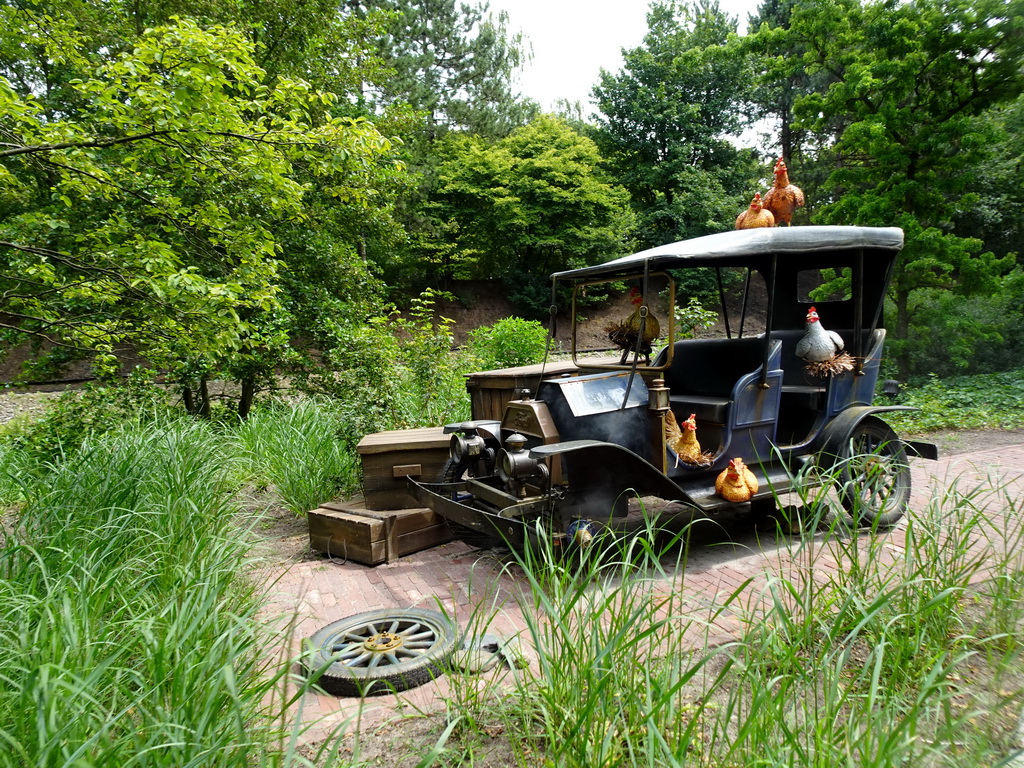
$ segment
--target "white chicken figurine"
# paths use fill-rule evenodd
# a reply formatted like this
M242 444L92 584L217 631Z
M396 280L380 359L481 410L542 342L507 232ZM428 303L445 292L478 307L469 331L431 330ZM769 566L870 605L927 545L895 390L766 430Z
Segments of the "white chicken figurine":
M800 358L811 363L822 363L833 359L844 349L845 343L839 334L833 331L828 331L822 326L816 309L812 306L806 316L806 330L804 335L796 345L795 354Z
M796 345L795 354L807 362L806 370L811 376L824 377L837 376L855 368L854 358L844 350L844 341L839 334L823 328L816 310L812 305L806 317L806 330L804 335Z

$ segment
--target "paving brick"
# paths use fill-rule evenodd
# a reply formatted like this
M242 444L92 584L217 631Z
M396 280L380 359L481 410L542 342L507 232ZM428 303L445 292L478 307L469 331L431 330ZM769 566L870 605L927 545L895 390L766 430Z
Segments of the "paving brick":
M417 606L445 610L462 626L479 631L479 621L490 620L490 631L509 636L527 630L520 605L530 605L528 584L518 568L508 568L498 555L455 541L406 557L394 564L369 567L335 558L294 564L282 573L266 573L268 615L296 614L296 624L286 649L297 653L300 640L325 624L360 611ZM841 574L853 545L862 561L870 551L899 568L907 545L906 523L874 537L862 533L852 540L818 534L811 549L798 549L792 537L752 531L749 525L717 520L699 528L701 540L679 553L679 567L669 567L667 576L653 580L648 600L670 599L661 609L666 617L678 615L684 639L694 647L723 645L737 638L774 596L769 590L770 574L792 579L801 586L801 567L813 561L815 585ZM1006 542L1007 519L1024 516L1024 444L941 459L937 462L913 461L912 515L919 519L930 515L936 497L968 498L992 520L984 533L968 543L971 555L1000 558L1009 548L1024 550L1020 542ZM321 740L335 728L344 730L362 708L361 727L374 728L406 702L424 712L437 711L449 689L444 678L401 695L360 701L307 694L294 716L314 725L303 740ZM973 489L993 478L1002 485L998 491L980 494ZM723 610L722 602L743 586L733 603ZM947 523L942 530L957 528Z

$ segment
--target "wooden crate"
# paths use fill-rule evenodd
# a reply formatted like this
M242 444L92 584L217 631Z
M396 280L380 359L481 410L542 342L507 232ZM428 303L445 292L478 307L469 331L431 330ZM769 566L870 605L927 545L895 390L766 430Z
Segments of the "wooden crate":
M362 499L357 498L346 502L327 502L307 514L311 548L329 555L369 565L394 562L401 556L450 541L453 537L447 523L433 511L425 508L415 508L387 511L367 510Z
M505 405L516 396L516 390L529 389L534 396L543 370L544 378L555 378L567 374L574 374L578 372L577 366L571 361L551 362L544 366L538 364L467 374L466 387L471 399L471 410L473 419L484 419L501 420L504 413Z
M363 492L366 508L372 510L392 510L418 506L418 503L408 491L407 477L412 477L423 482L436 482L448 457L450 436L444 434L441 427L387 431L366 435L357 446L361 459L363 471Z

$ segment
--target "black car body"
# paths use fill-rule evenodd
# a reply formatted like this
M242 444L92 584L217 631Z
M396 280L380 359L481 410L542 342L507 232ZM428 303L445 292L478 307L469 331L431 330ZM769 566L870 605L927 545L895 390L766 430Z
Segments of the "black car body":
M478 419L445 427L452 435L451 457L439 484L411 483L419 500L453 522L523 545L539 523L556 536L564 536L583 520L611 524L625 514L629 497L657 496L708 513L735 505L715 493L715 479L733 458L742 458L760 482L751 503L770 502L798 483L839 480L839 496L848 512L862 523L892 524L904 514L911 491L907 455L935 457L934 446L902 441L878 416L899 406L873 404L886 337L881 318L885 294L904 240L901 229L819 226L740 230L670 244L591 267L554 274L553 284L573 288L573 318L586 313L576 302L602 285L633 286L642 301L631 321L638 329L635 348L597 358L585 356L575 327L573 349L578 375L539 378L533 394L509 402L500 420ZM719 338L676 338L676 286L693 274L718 283L724 315ZM854 368L834 375L812 375L795 351L812 304L845 341ZM694 414L707 459L699 464L680 462L665 442L664 419L670 408L679 422ZM655 356L646 354L644 324L655 322L659 313L665 341ZM728 276L743 299L730 318L726 287ZM822 275L830 277L839 294L823 295Z

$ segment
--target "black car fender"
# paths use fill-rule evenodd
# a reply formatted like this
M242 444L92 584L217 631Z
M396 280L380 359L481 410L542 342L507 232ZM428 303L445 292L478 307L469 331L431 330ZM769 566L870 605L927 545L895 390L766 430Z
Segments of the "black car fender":
M824 427L812 447L812 452L818 455L818 463L823 466L830 466L842 458L847 441L857 426L867 418L880 413L919 410L913 407L897 405L883 406L852 406L843 410ZM902 440L909 455L932 459L937 459L937 449L935 445L916 441L908 441Z

